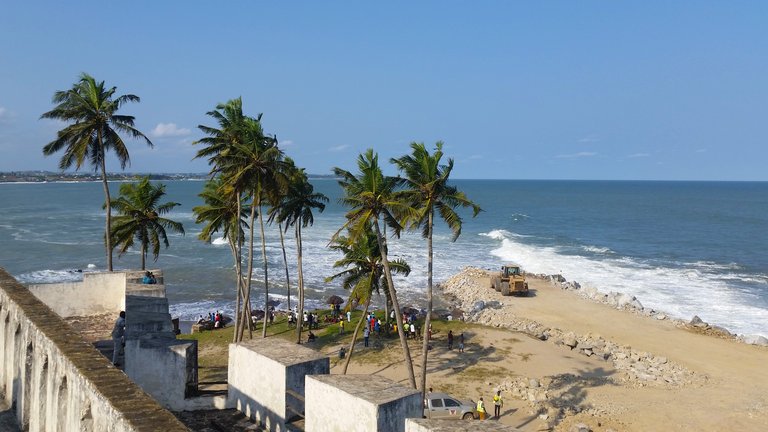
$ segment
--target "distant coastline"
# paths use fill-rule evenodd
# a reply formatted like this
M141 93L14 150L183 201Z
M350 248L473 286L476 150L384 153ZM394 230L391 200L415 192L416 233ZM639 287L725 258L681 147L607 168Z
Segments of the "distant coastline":
M94 173L70 172L32 171L14 171L10 172L0 172L0 183L51 183L96 182L102 180L100 174ZM206 181L211 175L207 173L107 173L108 181L122 182L133 181L142 177L149 176L151 180L182 181ZM325 179L336 178L333 175L309 175L309 179Z

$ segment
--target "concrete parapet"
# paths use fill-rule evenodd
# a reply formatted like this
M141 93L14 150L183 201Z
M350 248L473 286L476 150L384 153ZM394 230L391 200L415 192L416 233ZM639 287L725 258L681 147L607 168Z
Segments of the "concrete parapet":
M189 431L186 427L117 369L90 344L85 341L48 307L5 271L0 268L0 390L3 397L14 405L16 416L23 430L38 431L106 431L117 432L162 431ZM77 295L74 300L81 299L82 295Z
M130 295L126 297L125 373L143 389L163 405L174 410L183 410L188 408L190 404L186 399L194 395L197 389L197 340L176 340L168 308L168 300L164 298Z
M115 314L124 309L124 304L126 288L126 274L122 272L102 272L98 273L83 273L83 282L77 282L46 284L34 284L28 286L29 291L49 307L61 317L65 318L73 316L84 316L100 314Z
M229 404L264 426L269 430L281 432L286 430L286 422L303 415L305 410L305 376L312 374L328 374L330 369L330 360L316 351L279 338L269 338L230 344L229 351L228 383L229 389Z
M453 419L432 419L410 418L405 420L405 432L519 432L519 429L508 425L501 424L495 421L478 421L480 420L465 421Z
M321 375L306 377L305 406L305 432L405 432L405 418L423 417L421 393L416 390L404 387L386 378L374 375Z
M126 295L135 295L147 297L166 297L166 290L165 285L157 284L148 284L134 283L128 282L126 285Z

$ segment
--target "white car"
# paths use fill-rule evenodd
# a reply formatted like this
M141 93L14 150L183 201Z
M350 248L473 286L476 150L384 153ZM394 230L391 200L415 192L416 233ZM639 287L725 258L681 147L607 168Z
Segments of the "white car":
M439 419L443 418L448 419L455 419L472 420L479 417L476 411L476 404L472 401L463 402L445 393L432 392L428 394L425 401L426 405L424 411L424 417Z

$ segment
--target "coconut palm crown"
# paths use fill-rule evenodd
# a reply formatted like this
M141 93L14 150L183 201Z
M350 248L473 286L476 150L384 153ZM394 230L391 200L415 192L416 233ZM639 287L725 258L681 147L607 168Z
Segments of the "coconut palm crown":
M177 233L184 234L184 229L182 224L162 216L181 204L174 202L159 203L165 194L165 184L153 184L149 181L149 177L143 177L139 183L123 183L120 188L120 196L115 200L111 202L112 209L119 214L114 218L112 228L113 244L119 248L119 255L123 254L130 248L134 246L134 241L138 241L141 246L141 269L144 270L146 266L146 255L151 244L154 261L158 259L160 252L161 242L167 249L170 245L166 230Z
M140 102L139 96L130 94L116 96L116 87L106 87L104 81L97 81L90 75L83 73L71 89L55 92L52 100L56 106L51 110L42 114L41 118L58 120L69 124L57 132L57 138L44 146L43 152L47 157L64 149L64 153L59 163L59 168L63 170L73 167L78 170L87 162L97 171L101 172L105 198L104 205L107 209L105 229L105 241L108 271L113 271L112 259L111 228L111 201L106 172L106 157L108 152L114 152L123 170L130 162L129 151L120 133L126 134L131 138L144 140L151 148L153 143L134 126L135 119L133 116L118 114L118 110L127 102Z
M347 358L342 369L342 374L346 374L356 343L360 330L367 315L373 293L379 293L385 278L384 268L376 234L369 225L362 236L354 237L337 237L331 245L331 249L342 253L343 257L334 263L334 268L344 268L346 269L327 278L326 282L341 278L343 288L350 291L349 299L347 307L352 308L354 304L365 304L364 310L355 328L349 348ZM410 273L410 268L404 260L398 259L389 261L390 270L394 273L406 276Z

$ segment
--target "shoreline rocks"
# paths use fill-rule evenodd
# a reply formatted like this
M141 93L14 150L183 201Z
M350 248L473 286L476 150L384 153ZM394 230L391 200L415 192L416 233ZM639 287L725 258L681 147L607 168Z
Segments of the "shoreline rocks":
M463 316L467 321L499 328L505 328L523 333L542 341L548 341L576 353L589 357L594 357L611 363L616 370L623 372L623 376L610 379L619 383L636 387L655 386L664 386L668 387L703 384L707 378L669 360L665 357L633 349L632 347L620 345L595 334L583 335L570 331L547 327L533 320L516 316L512 310L503 308L504 302L486 299L492 290L481 283L489 276L486 271L474 268L466 268L441 284L441 289L452 297L458 308L470 311ZM604 295L592 289L580 289L578 284L567 282L556 282L587 293L588 298L615 298L619 309L638 311L640 302L632 296L617 293L613 296ZM564 280L561 275L547 277L551 282Z

